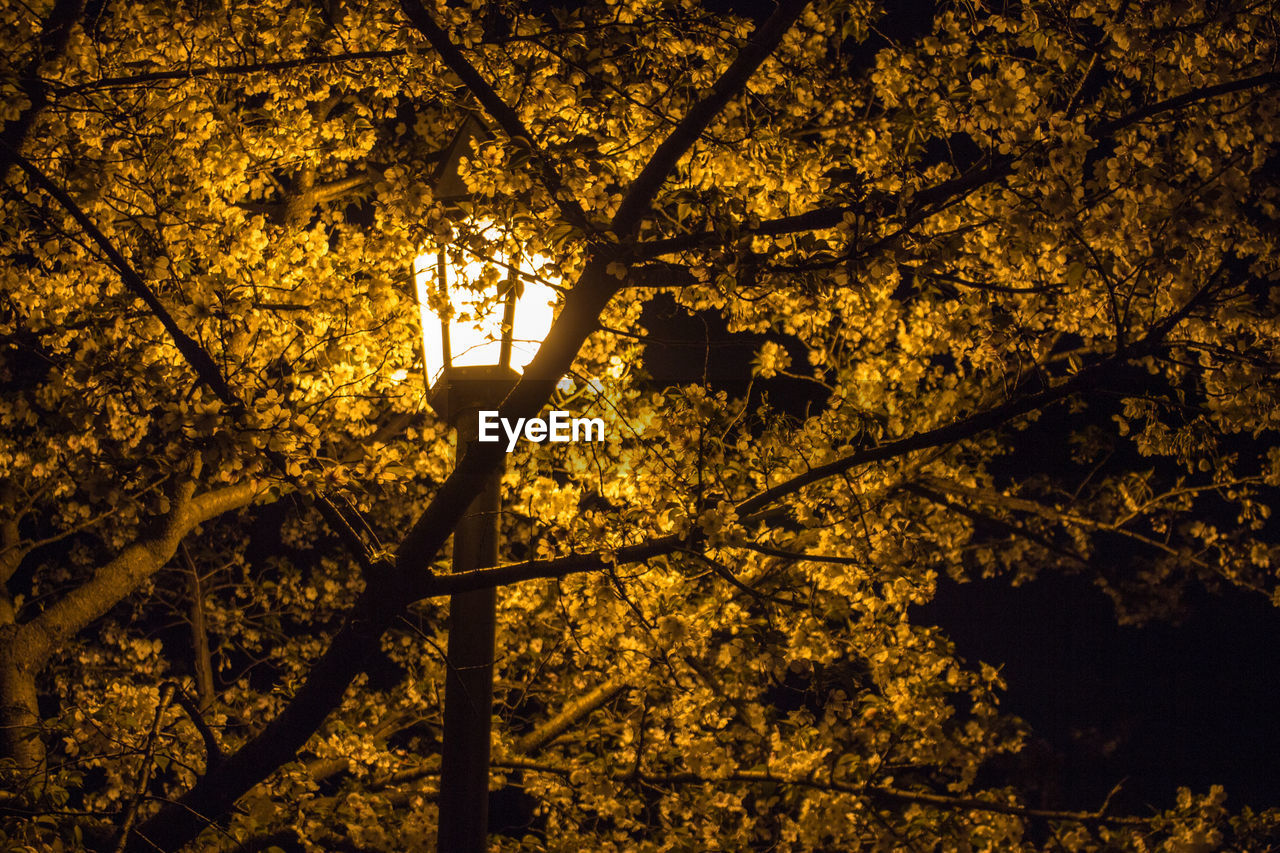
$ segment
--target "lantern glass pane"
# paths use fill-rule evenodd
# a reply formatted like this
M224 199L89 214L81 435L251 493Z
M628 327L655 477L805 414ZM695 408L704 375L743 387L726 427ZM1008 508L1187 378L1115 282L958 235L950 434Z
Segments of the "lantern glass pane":
M438 255L435 251L420 254L414 261L414 276L420 316L420 327L422 331L425 373L429 384L433 384L445 366L445 352L441 320L438 311L443 302L443 297L435 295L437 261Z
M514 313L510 367L519 372L530 362L551 327L558 298L556 291L538 278L551 268L544 258L517 254L494 225L475 229L489 243L486 249L473 251L456 244L445 249L445 286L441 288L439 270L439 249L430 248L415 259L414 273L421 315L426 373L433 385L445 367L499 365L501 358L506 283L517 268L519 275L518 298ZM440 318L442 312L448 317L448 351L446 355Z

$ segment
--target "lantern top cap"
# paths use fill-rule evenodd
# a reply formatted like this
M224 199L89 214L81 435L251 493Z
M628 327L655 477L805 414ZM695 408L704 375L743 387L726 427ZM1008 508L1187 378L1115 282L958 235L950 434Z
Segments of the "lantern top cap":
M447 205L454 204L466 200L470 194L459 173L459 165L462 157L470 153L472 139L485 140L490 139L493 133L473 114L467 113L444 152L432 178L432 187L435 199Z

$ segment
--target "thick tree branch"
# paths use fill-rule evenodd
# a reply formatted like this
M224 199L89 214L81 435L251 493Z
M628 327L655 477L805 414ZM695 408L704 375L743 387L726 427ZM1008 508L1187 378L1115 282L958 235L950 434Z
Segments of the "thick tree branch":
M432 577L422 591L422 598L437 597L496 586L505 586L538 579L562 578L570 575L606 570L619 566L642 562L657 557L688 550L698 544L697 537L666 535L608 552L593 552L525 562ZM862 565L866 562L858 558L788 551L741 541L728 543L730 547L737 547L788 560L849 565Z
M561 735L621 692L629 683L625 675L620 673L612 676L591 690L566 704L561 710L533 731L520 738L516 744L516 750L523 755L533 756Z
M187 571L187 583L190 600L188 620L191 634L193 666L200 709L207 709L216 698L216 692L211 653L209 647L203 587L199 571L184 542L181 549L184 564Z
M575 574L609 570L617 566L643 562L652 558L689 550L699 543L695 537L666 535L608 552L593 552L525 562L432 577L422 591L422 598L437 597L496 586L513 585L531 580L560 578ZM858 558L788 551L746 542L729 542L729 547L745 548L768 556L799 562L811 562L862 566L866 562ZM779 601L789 606L793 602Z
M674 553L689 545L688 537L669 535L609 552L594 552L509 564L491 568L434 576L419 589L420 598L436 597L496 586L505 586L530 580L557 578L588 572L604 570L613 566L641 562L654 557Z
M262 492L263 484L251 480L192 496L194 481L188 484L154 534L128 545L112 560L96 569L90 578L36 616L18 627L12 646L15 654L28 667L38 669L58 647L91 622L100 617L174 557L183 538L197 526L222 514L247 506Z
M845 203L804 212L799 214L762 221L754 225L742 225L737 229L728 231L740 237L754 237L785 236L802 232L829 229L840 225L848 213L856 212L857 208ZM721 231L710 231L638 242L630 246L631 257L649 259L723 242L726 233Z
M1095 385L1106 376L1108 368L1114 368L1115 362L1109 359L1082 371L1057 386L1038 393L1011 400L1006 403L961 419L944 426L907 436L898 440L863 449L824 465L816 466L803 473L765 490L739 504L736 510L741 518L763 509L772 503L805 487L866 464L891 460L915 451L951 444L1001 425L1021 415L1037 410Z

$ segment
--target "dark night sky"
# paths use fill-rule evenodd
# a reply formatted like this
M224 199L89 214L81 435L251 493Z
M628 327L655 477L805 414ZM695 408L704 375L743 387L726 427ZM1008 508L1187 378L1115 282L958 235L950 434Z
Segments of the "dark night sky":
M1269 806L1280 802L1280 775L1275 774L1275 758L1280 752L1280 670L1277 666L1280 615L1263 597L1236 591L1193 595L1181 624L1154 623L1141 627L1117 626L1110 600L1085 578L1047 575L1016 588L1001 580L957 584L944 581L934 602L916 612L919 619L941 625L966 660L1001 664L1008 687L1004 708L1025 718L1054 751L1063 808L1096 808L1115 783L1127 779L1114 805L1141 815L1146 805L1169 807L1179 784L1203 793L1213 784L1223 784L1232 808Z

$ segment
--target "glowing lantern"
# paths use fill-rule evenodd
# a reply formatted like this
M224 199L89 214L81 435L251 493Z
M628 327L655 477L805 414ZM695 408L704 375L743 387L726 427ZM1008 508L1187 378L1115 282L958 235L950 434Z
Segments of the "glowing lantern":
M460 215L449 239L428 247L414 261L413 272L421 316L425 370L431 406L453 422L460 411L483 401L496 403L535 355L554 318L557 294L545 276L551 268L546 259L523 252L512 232L493 222ZM471 140L484 136L484 127L470 117L457 133L443 157L433 185L436 200L455 205L458 214L467 192L458 170L460 159L471 151Z

